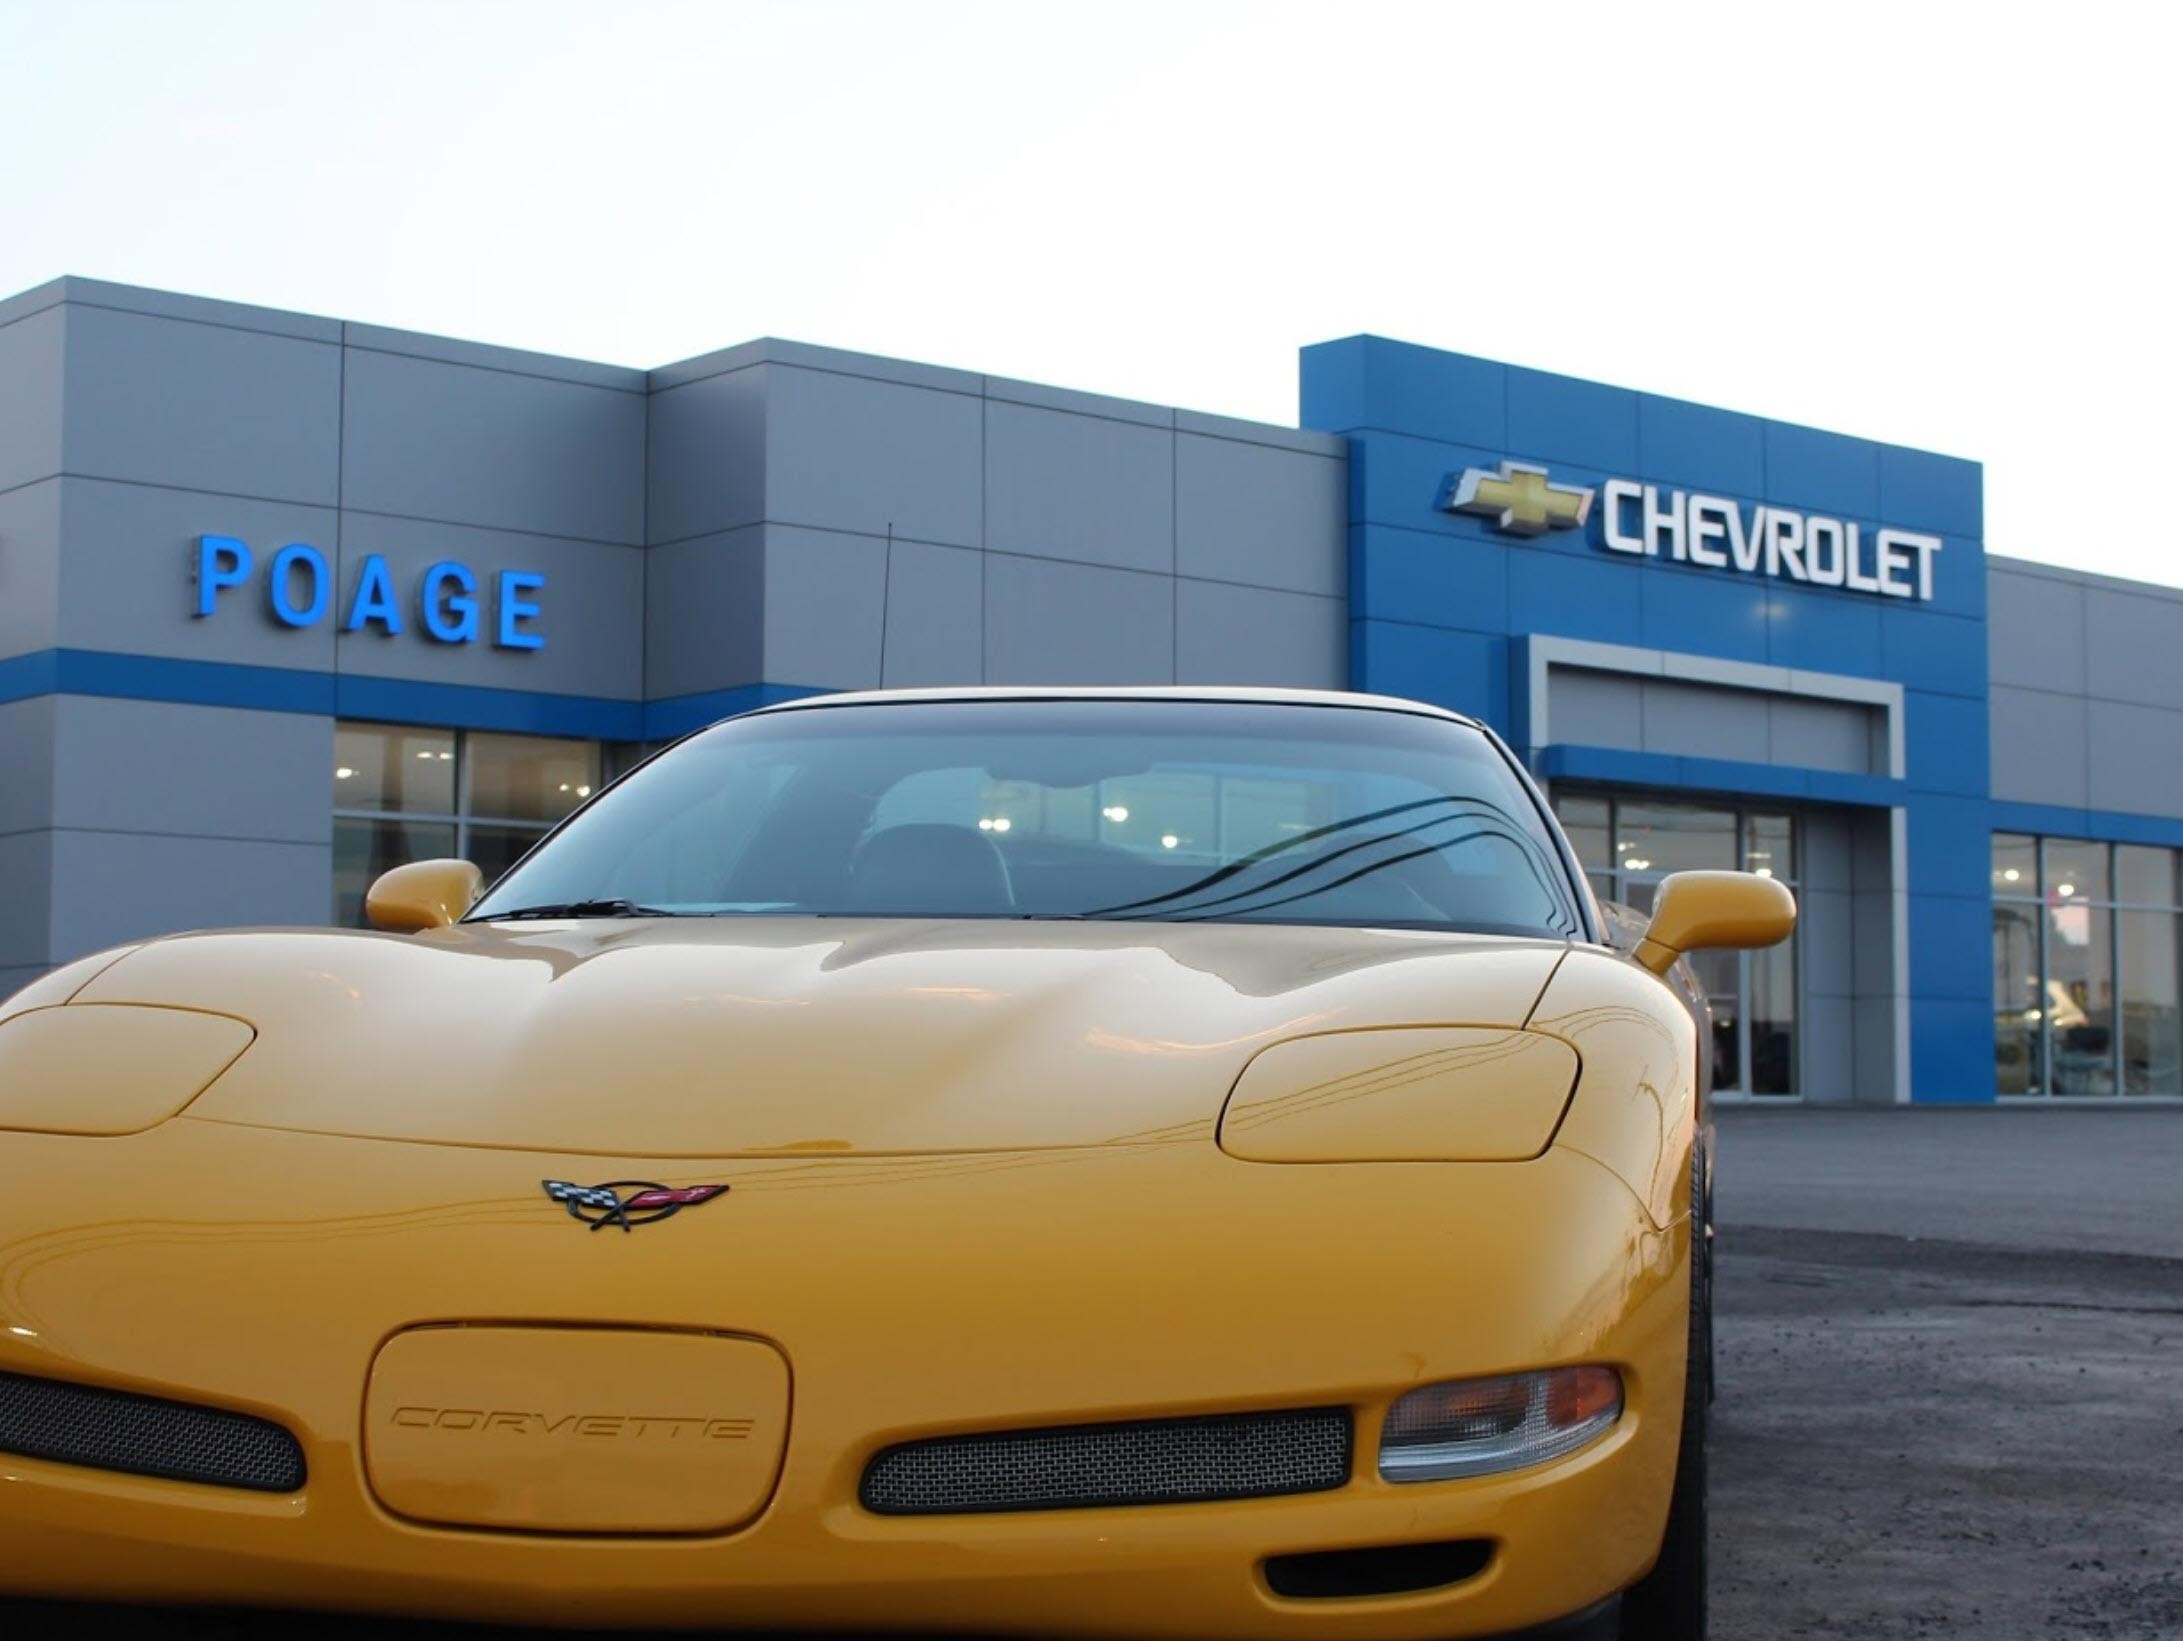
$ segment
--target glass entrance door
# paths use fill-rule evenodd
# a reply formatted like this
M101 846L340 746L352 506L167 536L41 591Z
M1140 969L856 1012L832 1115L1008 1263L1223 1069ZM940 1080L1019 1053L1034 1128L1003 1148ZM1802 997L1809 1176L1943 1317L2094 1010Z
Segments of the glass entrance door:
M1746 869L1796 884L1796 823L1791 813L1593 793L1556 791L1553 804L1599 896L1649 914L1658 882L1672 872L1697 869ZM1711 1000L1713 1016L1714 1086L1717 1091L1781 1096L1799 1092L1797 1025L1797 944L1795 940L1761 952L1699 952L1690 959Z

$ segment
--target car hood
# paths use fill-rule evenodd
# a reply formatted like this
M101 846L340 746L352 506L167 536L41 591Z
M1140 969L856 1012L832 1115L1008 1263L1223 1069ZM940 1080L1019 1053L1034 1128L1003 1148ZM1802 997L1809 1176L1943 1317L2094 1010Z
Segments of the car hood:
M644 1157L994 1150L1124 1144L1213 1134L1225 1096L1254 1052L1281 1039L1337 1029L1422 1024L1522 1025L1567 947L1557 942L1391 931L1272 926L821 919L706 919L460 926L414 937L315 931L236 931L155 941L98 974L74 1001L198 1008L238 1016L258 1028L258 1042L186 1112L189 1118L388 1139Z

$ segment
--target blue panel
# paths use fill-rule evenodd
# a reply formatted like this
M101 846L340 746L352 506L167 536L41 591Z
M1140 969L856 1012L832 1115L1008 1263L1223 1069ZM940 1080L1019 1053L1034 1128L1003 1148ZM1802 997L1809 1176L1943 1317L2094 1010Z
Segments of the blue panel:
M1815 802L1874 807L1896 807L1906 802L1908 795L1905 783L1882 777L1821 770L1806 771L1806 792Z
M232 707L334 716L333 675L318 672L236 664L201 662L76 650L55 652L59 693Z
M1908 689L1905 694L1905 776L1910 789L1982 798L1990 789L1989 718L1986 702L1971 698Z
M1907 807L1907 884L1922 893L1979 898L1990 893L1990 828L1988 803L1981 797L1949 797L1923 793Z
M1917 611L1944 614L1984 621L1987 615L1988 585L1983 544L1975 539L1951 535L1943 537L1943 546L1935 556L1932 570L1933 599L1914 607Z
M1509 366L1507 373L1507 445L1511 451L1532 460L1573 462L1618 473L1635 472L1638 459L1638 396L1632 392L1558 375Z
M1951 998L1990 1002L1993 984L1991 900L1984 896L1974 898L1913 893L1908 899L1910 990L1921 1006L1928 998Z
M1719 494L1754 496L1765 493L1764 422L1758 418L1674 399L1639 395L1639 458L1635 470L1656 482Z
M1353 337L1301 347L1299 355L1299 425L1304 428L1343 433L1366 425L1367 412L1364 337Z
M1368 427L1501 451L1507 448L1505 365L1377 337L1359 336L1306 348L1303 355L1301 423L1308 428L1342 433Z
M1881 606L1882 675L1908 687L1987 699L1987 629L1984 622L1930 613L1890 604Z
M1621 749L1562 744L1543 748L1537 773L1548 779L1580 780L1624 787L1650 787L1673 790L1682 787L1681 761L1670 755Z
M1808 788L1807 772L1796 768L1732 760L1683 757L1676 759L1681 784L1685 789L1791 799L1807 795Z
M16 701L57 693L59 672L58 651L44 650L0 659L0 706Z
M1350 609L1354 617L1399 620L1497 634L1509 631L1508 568L1511 548L1500 542L1374 525L1352 527Z
M1776 665L1862 677L1880 677L1883 669L1882 610L1874 600L1812 590L1777 581L1769 587L1769 611L1766 661Z
M637 701L427 683L313 671L58 649L0 664L0 700L55 693L391 721L605 740L641 739L643 711Z
M1989 856L1986 592L1975 465L1722 411L1360 338L1306 353L1306 421L1321 427L1367 429L1352 438L1351 677L1358 686L1445 703L1520 732L1509 713L1528 707L1492 629L1497 598L1519 656L1529 635L1550 634L1903 683L1908 779L1558 744L1534 753L1544 775L1624 786L1906 810L1909 842L1908 883L1922 896L1958 896L1964 904L1932 908L1924 919L1932 945L1919 951L1920 1001L1961 1015L1926 1036L1921 1093L1991 1094L1988 935L1983 926ZM1857 524L1867 547L1883 524L1941 534L1931 605L1602 552L1599 526L1527 540L1501 535L1486 518L1439 513L1449 480L1467 466L1492 468L1508 457L1544 462L1559 480L1596 484L1609 475L1725 497L1749 509L1756 499ZM2157 823L2125 816L2112 835ZM1506 405L1503 425L1492 414L1497 386Z
M2167 817L2014 802L1995 802L1990 805L1992 828L1997 831L2012 831L2170 847L2183 847L2183 818Z
M1388 621L1355 620L1351 624L1351 667L1356 687L1439 705L1483 719L1505 735L1509 729L1509 642L1501 638Z
M1996 801L1989 805L1990 827L1996 832L2050 833L2068 837L2092 837L2100 835L2091 829L2087 811L2072 807Z
M1868 441L1780 422L1765 424L1766 499L1846 519L1871 520L1878 514L1879 492L1878 447Z
M643 738L643 711L638 702L481 688L449 686L346 674L333 681L333 716L348 718L441 725L524 734L565 736L583 739L629 741Z
M1648 577L1639 562L1592 553L1563 553L1517 546L1508 553L1508 630L1521 635L1542 634L1627 644L1633 641L1631 617Z
M1992 1103L1995 1097L1995 1046L1993 1008L1990 998L1978 1002L1962 999L1914 999L1911 1015L1911 1091L1917 1103Z
M1440 509L1453 479L1468 467L1497 469L1504 456L1494 451L1381 433L1354 441L1353 447L1365 451L1361 468L1353 461L1351 516L1352 522L1382 523L1503 543L1516 539L1499 531L1491 519L1481 515L1448 513ZM1571 478L1569 482L1590 482L1583 478Z
M1880 446L1880 517L1885 524L1977 539L1983 536L1982 465L1976 462L1897 446Z
M1716 570L1684 570L1648 560L1641 575L1639 631L1643 645L1679 652L1755 662L1768 661L1770 584L1761 578Z
M2085 814L2086 836L2118 842L2183 847L2183 819L2139 814L2130 814L2093 810Z

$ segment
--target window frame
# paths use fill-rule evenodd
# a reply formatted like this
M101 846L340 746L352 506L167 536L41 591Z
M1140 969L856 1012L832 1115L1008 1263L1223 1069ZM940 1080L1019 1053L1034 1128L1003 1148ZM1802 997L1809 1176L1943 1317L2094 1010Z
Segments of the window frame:
M2038 1034L2038 1089L1996 1097L2011 1100L2074 1101L2168 1099L2183 1097L2183 1090L2128 1092L2124 1051L2126 1039L2123 916L2129 913L2155 913L2169 916L2177 952L2178 991L2183 991L2183 878L2183 852L2165 845L2133 845L2112 840L1995 828L1989 839L1990 890L1993 904L2034 908L2037 934L2037 983L2041 1018ZM2109 1005L2111 1020L2106 1093L2064 1093L2055 1088L2054 1032L2046 1018L2055 971L2052 959L2052 914L2067 905L2107 914L2106 969L2112 994ZM2105 896L2049 896L2049 845L2102 851ZM2118 849L2126 847L2162 848L2169 857L2172 888L2168 900L2152 902L2122 898ZM2026 840L2032 845L2034 870L2030 887L2005 883L1991 861L2000 838Z
M374 719L337 719L336 733L344 729L363 731L424 732L446 735L452 744L454 811L334 805L329 816L336 829L341 821L443 825L453 828L453 858L470 859L473 828L489 828L519 834L529 840L522 853L509 863L508 871L544 839L613 783L614 743L569 736L531 735L515 731L482 730ZM470 813L474 764L471 754L471 740L480 734L505 739L573 743L590 748L596 764L589 793L582 794L570 814L551 821ZM338 919L340 890L336 884L333 912Z
M1789 824L1789 857L1797 870L1788 874L1766 871L1795 893L1806 848L1804 815L1794 807L1754 803L1738 798L1637 790L1627 792L1580 784L1555 787L1551 796L1556 805L1565 798L1592 801L1605 806L1604 834L1611 861L1597 868L1579 861L1580 873L1590 894L1599 895L1598 879L1608 880L1607 898L1626 905L1631 884L1653 887L1674 873L1668 870L1631 871L1621 866L1620 834L1622 804L1731 813L1734 822L1731 829L1732 869L1749 871L1753 817L1785 818ZM1752 1016L1753 967L1757 952L1735 952L1737 972L1736 1049L1740 1074L1737 1086L1714 1090L1734 1098L1768 1102L1800 1100L1804 1097L1805 1029L1809 1016L1801 921L1788 942L1792 972L1790 992L1797 1034L1793 1053L1790 1090L1778 1093L1753 1093L1748 1086L1753 1079ZM1557 830L1561 825L1558 806L1555 810Z

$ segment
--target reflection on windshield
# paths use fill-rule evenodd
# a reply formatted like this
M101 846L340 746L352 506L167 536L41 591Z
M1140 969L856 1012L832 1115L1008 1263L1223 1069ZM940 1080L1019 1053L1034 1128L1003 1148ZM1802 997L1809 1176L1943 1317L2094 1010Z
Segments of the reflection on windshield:
M1433 717L1379 710L1251 703L1074 700L898 703L800 709L740 719L693 738L622 782L526 860L472 914L484 921L542 908L631 907L618 915L876 916L1277 922L1458 929L1571 938L1580 930L1574 894L1539 813L1500 751L1473 728Z

